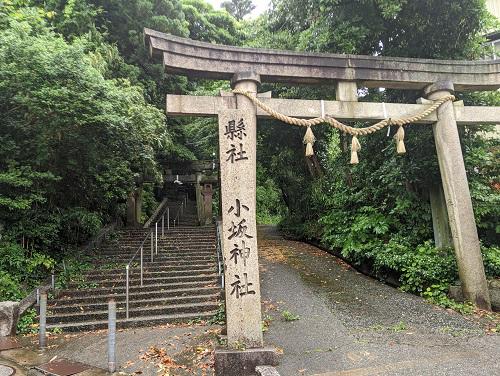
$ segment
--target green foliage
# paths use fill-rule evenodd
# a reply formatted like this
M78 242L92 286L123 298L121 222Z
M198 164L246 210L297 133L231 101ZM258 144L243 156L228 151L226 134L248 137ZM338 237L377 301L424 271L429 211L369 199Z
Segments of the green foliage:
M260 224L278 224L281 220L286 211L282 198L281 191L271 175L269 173L259 162L257 165L257 187L256 191L257 209L257 222Z
M289 311L285 310L281 312L282 316L282 319L283 317L284 321L289 322L296 321L300 319L300 316L294 314Z
M33 308L27 310L19 319L17 326L17 334L34 334L38 333L37 313L35 309Z
M444 284L434 284L427 288L422 294L423 297L427 299L431 303L436 304L444 308L449 308L462 313L463 314L469 314L473 313L474 307L470 302L460 303L456 302L452 299L447 296L448 289L448 285Z
M35 286L37 281L43 278L48 271L52 269L55 263L54 259L38 251L31 249L26 249L18 244L6 241L0 241L0 282L0 301L7 300L18 300L22 298L27 291Z
M482 247L482 252L483 260L485 267L485 271L487 275L495 277L500 277L500 246L494 246L492 247Z
M0 269L0 301L15 301L19 300L24 296L24 292L21 288L20 283L17 279L17 277L6 271Z
M232 45L237 44L241 35L238 24L235 19L231 15L224 11L218 10L214 10L212 6L203 0L182 0L182 8L189 25L189 36L191 39L200 40L208 42L215 42Z
M251 0L232 0L228 1L224 1L221 5L227 12L237 19L241 20L248 14L252 12L255 8Z
M225 325L226 319L226 312L225 305L224 303L220 303L218 308L215 314L209 319L208 323L211 325Z
M0 109L2 116L0 123L0 252L1 298L19 299L42 279L53 266L55 261L91 237L107 222L123 213L127 196L136 184L136 176L159 176L155 157L159 149L168 147L170 141L164 126L165 118L161 111L146 103L142 89L123 78L106 78L116 66L123 66L113 48L106 49L104 41L94 36L74 37L68 42L44 26L46 18L34 19L22 16L30 13L30 8L20 8L4 17L0 29Z
M407 331L408 327L403 321L401 321L391 327L391 330L395 332Z
M270 30L280 32L287 30L296 36L297 48L301 50L344 53L369 54L377 53L392 56L424 57L431 58L458 58L478 56L480 43L479 32L486 29L491 22L482 0L426 0L418 1L396 0L368 0L354 1L322 0L274 0L270 16ZM440 19L439 25L434 21ZM460 18L460 23L455 22Z
M85 272L93 268L93 267L90 263L90 258L88 255L80 254L75 254L75 255L66 257L59 267L56 281L56 289L62 289L67 288L70 282L78 283L78 288L87 288L93 286L92 282L87 281L85 277Z

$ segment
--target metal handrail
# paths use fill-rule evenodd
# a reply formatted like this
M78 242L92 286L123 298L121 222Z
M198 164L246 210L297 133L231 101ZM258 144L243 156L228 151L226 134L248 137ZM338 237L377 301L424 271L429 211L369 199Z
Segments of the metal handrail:
M129 262L125 267L126 271L126 318L129 319L129 300L130 278L130 267L132 263L140 251L140 271L141 277L140 279L141 287L143 287L144 264L143 257L144 245L147 239L151 236L151 263L154 259L154 255L158 255L158 225L161 220L161 233L162 238L164 237L165 223L165 214L167 214L167 228L170 229L170 208L168 205L161 213L161 219L157 219L154 224L154 231L152 227L147 235L146 235L138 249ZM160 216L156 217L159 218Z
M125 267L126 271L126 318L129 319L129 300L130 278L130 266L140 251L140 279L141 287L143 287L144 261L143 262L144 245L147 239L151 236L151 263L154 259L154 255L158 255L158 225L161 221L161 237L164 238L165 224L165 214L167 214L167 229L170 229L170 208L168 205L161 213L161 218L158 216L154 224L154 228L151 228L148 234L146 235L138 249ZM175 228L176 218L178 221L181 210L187 203L187 197L185 197L181 204L181 207L178 209L176 217L174 220L174 226Z
M142 288L143 286L144 264L144 245L147 239L151 236L151 262L153 262L153 234L152 229L145 237L141 243L141 244L133 256L130 260L125 266L126 276L126 318L129 319L129 299L130 277L130 266L136 257L140 252L140 283Z

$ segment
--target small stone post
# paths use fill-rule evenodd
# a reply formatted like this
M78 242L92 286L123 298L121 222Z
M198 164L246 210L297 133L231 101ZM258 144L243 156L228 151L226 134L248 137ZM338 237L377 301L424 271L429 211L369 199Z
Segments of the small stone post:
M144 188L140 187L136 189L135 194L135 220L136 224L140 224L142 220L142 211L143 193L143 189Z
M433 126L436 148L446 202L449 220L458 267L459 274L462 285L464 297L483 309L491 310L490 300L474 215L466 173L455 116L453 104L447 101L437 111L438 120ZM454 92L454 85L450 82L439 82L428 86L425 90L428 99L435 100Z
M135 227L137 226L136 217L136 210L135 195L135 191L132 191L129 195L127 201L127 226L130 227Z
M212 184L208 183L204 183L202 188L203 206L204 206L203 213L204 221L200 224L202 225L206 225L211 223L212 219L212 203L213 191Z
M201 185L201 181L202 177L200 173L198 171L196 174L195 190L196 202L197 215L198 221L200 225L203 225L204 216L203 209L203 198Z

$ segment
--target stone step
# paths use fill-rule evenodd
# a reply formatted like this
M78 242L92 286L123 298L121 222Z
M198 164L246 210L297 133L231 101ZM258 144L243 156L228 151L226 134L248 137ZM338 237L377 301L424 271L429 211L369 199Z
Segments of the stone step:
M153 248L153 258L166 258L164 257L176 258L203 257L211 257L217 254L216 249L198 250L164 250L158 249L158 254ZM112 253L110 252L99 255L100 261L105 260L122 259L131 260L134 255L136 260L140 260L141 255L140 252L116 252ZM143 250L143 259L151 258L151 249L146 249L148 250Z
M215 294L211 294L165 297L141 299L134 299L130 296L129 303L129 308L135 308L166 305L191 304L218 301L220 294ZM102 302L94 302L83 304L62 304L60 305L56 302L47 308L51 315L69 314L77 312L81 313L99 311L104 311L108 309L108 301ZM126 306L125 297L123 297L123 300L117 301L117 310L124 310Z
M185 246L167 246L158 244L158 252L167 253L176 253L183 252L187 253L206 252L215 252L216 248L216 244L194 245L196 244ZM134 247L120 248L114 247L116 248L104 249L94 252L93 256L96 257L112 254L110 255L117 254L132 255L140 253L140 247ZM148 246L143 248L143 253L151 252L151 246L149 243ZM156 253L156 248L154 244L153 249Z
M218 282L217 278L209 279L201 281L188 281L158 284L154 284L144 285L143 287L137 286L130 286L130 293L143 292L155 292L167 291L176 289L191 288L212 287L217 286ZM70 289L63 289L58 296L71 298L74 297L83 297L91 295L97 296L101 295L109 295L113 293L120 294L125 294L125 284L121 284L116 286L112 289L105 287L90 288Z
M174 248L165 248L158 245L158 254L162 254L167 255L172 254L174 255L208 253L215 253L216 249L216 245L212 246L198 247L194 246L190 247ZM121 249L111 249L107 250L99 251L99 253L94 253L94 257L108 256L117 255L129 256L140 255L140 248L135 248ZM149 246L144 248L143 249L143 255L151 254L151 247ZM156 247L153 247L153 252L157 253L156 252Z
M198 232L200 231L192 232L180 232L168 230L165 228L163 233L164 239L175 239L179 238L183 236L195 238L214 238L216 235L215 230L208 232ZM122 241L135 242L142 241L150 237L149 233L139 236L122 236L110 242ZM161 226L158 229L158 237L161 238ZM153 236L157 235L155 229L152 228Z
M148 259L144 261L143 267L146 269L155 270L161 270L168 267L178 267L183 266L187 267L197 265L204 265L208 267L215 267L217 264L217 258L215 258L192 260L172 260L164 262L149 262ZM122 262L120 263L112 263L94 264L94 272L105 272L108 270L124 270L128 262ZM134 261L131 265L131 270L136 269L140 266L139 263Z
M117 328L121 329L134 327L151 326L172 323L186 323L190 321L200 319L205 320L209 319L215 315L217 311L213 309L212 311L208 311L192 313L188 313L164 315L141 317L132 317L128 319L123 319L117 320ZM83 331L91 331L105 329L108 327L108 320L95 320L97 321L77 322L58 324L50 324L46 326L49 331L55 328L59 328L66 332Z
M195 313L215 310L218 308L218 304L217 300L212 302L205 302L189 304L162 305L154 306L129 308L129 317L139 317L165 315L188 313ZM99 311L83 312L76 312L47 316L47 324L58 324L76 322L81 322L105 320L108 318L108 313L107 309ZM126 314L125 309L121 310L117 310L117 319L126 319Z
M175 265L166 265L152 266L144 267L144 273L152 273L166 271L175 271L194 270L206 268L212 268L217 264L211 261L206 263L197 263L185 264L183 263ZM86 272L85 276L89 278L103 276L109 273L114 274L125 273L125 263L122 267L118 268L100 269L96 269ZM136 268L132 268L131 271L135 272Z
M174 297L186 297L196 295L203 295L220 294L221 290L219 285L215 285L212 287L205 287L183 288L171 289L160 291L130 291L129 296L130 300L135 300L158 299ZM59 306L98 303L106 303L112 298L119 302L125 302L125 293L120 293L110 294L109 291L99 295L91 295L79 297L75 296L66 297L62 296L49 302L52 305Z
M180 263L198 261L205 261L216 260L217 256L215 253L211 255L206 255L188 254L176 256L165 255L159 254L153 256L153 262L150 261L150 254L148 255L149 257L145 257L144 264L157 264L161 263L167 266L170 262L173 263ZM117 263L128 263L131 259L127 257L102 257L96 262L93 263L96 265L103 265ZM137 263L140 263L139 259L137 259Z
M183 270L156 270L152 271L147 269L143 270L144 278L152 278L174 276L189 275L212 274L217 269L213 264L209 267L203 266L205 267L190 269L192 268L186 268ZM112 278L117 279L122 279L126 277L125 268L121 269L118 269L114 272L110 272L98 274L85 275L85 279L90 279L93 281L102 281L107 280ZM140 275L140 268L131 268L130 271L130 276L133 278L137 278L138 275Z
M203 282L213 278L217 278L217 274L213 272L209 274L172 276L149 278L143 278L143 287L160 283L164 284L182 282ZM106 287L112 288L126 284L126 279L112 279L103 281L94 280L79 282L72 282L68 284L68 289L78 289L79 286L92 284L93 288ZM129 286L131 287L140 286L140 278L139 273L135 273L129 280Z

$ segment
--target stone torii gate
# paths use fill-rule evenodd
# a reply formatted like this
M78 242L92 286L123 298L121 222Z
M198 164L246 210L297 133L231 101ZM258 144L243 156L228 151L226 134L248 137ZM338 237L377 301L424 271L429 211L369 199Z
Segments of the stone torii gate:
M249 92L271 108L285 115L303 118L320 117L326 113L340 120L373 122L383 120L389 115L392 119L413 115L429 108L433 102L457 91L483 91L500 89L500 61L456 61L308 53L232 47L195 41L145 29L146 42L152 55L162 59L166 72L195 78L231 80L232 88ZM256 118L269 116L244 95L228 93L220 96L199 96L167 95L167 114L171 116L218 116L221 166L224 258L226 281L226 299L228 342L230 346L262 347L260 295L255 214L256 167ZM464 296L482 308L490 310L490 301L457 126L484 124L500 124L500 107L466 107L460 102L446 102L437 110L417 123L432 124L451 232ZM335 84L337 101L274 99L256 92L261 82L274 82L290 84ZM357 87L421 90L425 98L414 104L402 104L358 102Z

